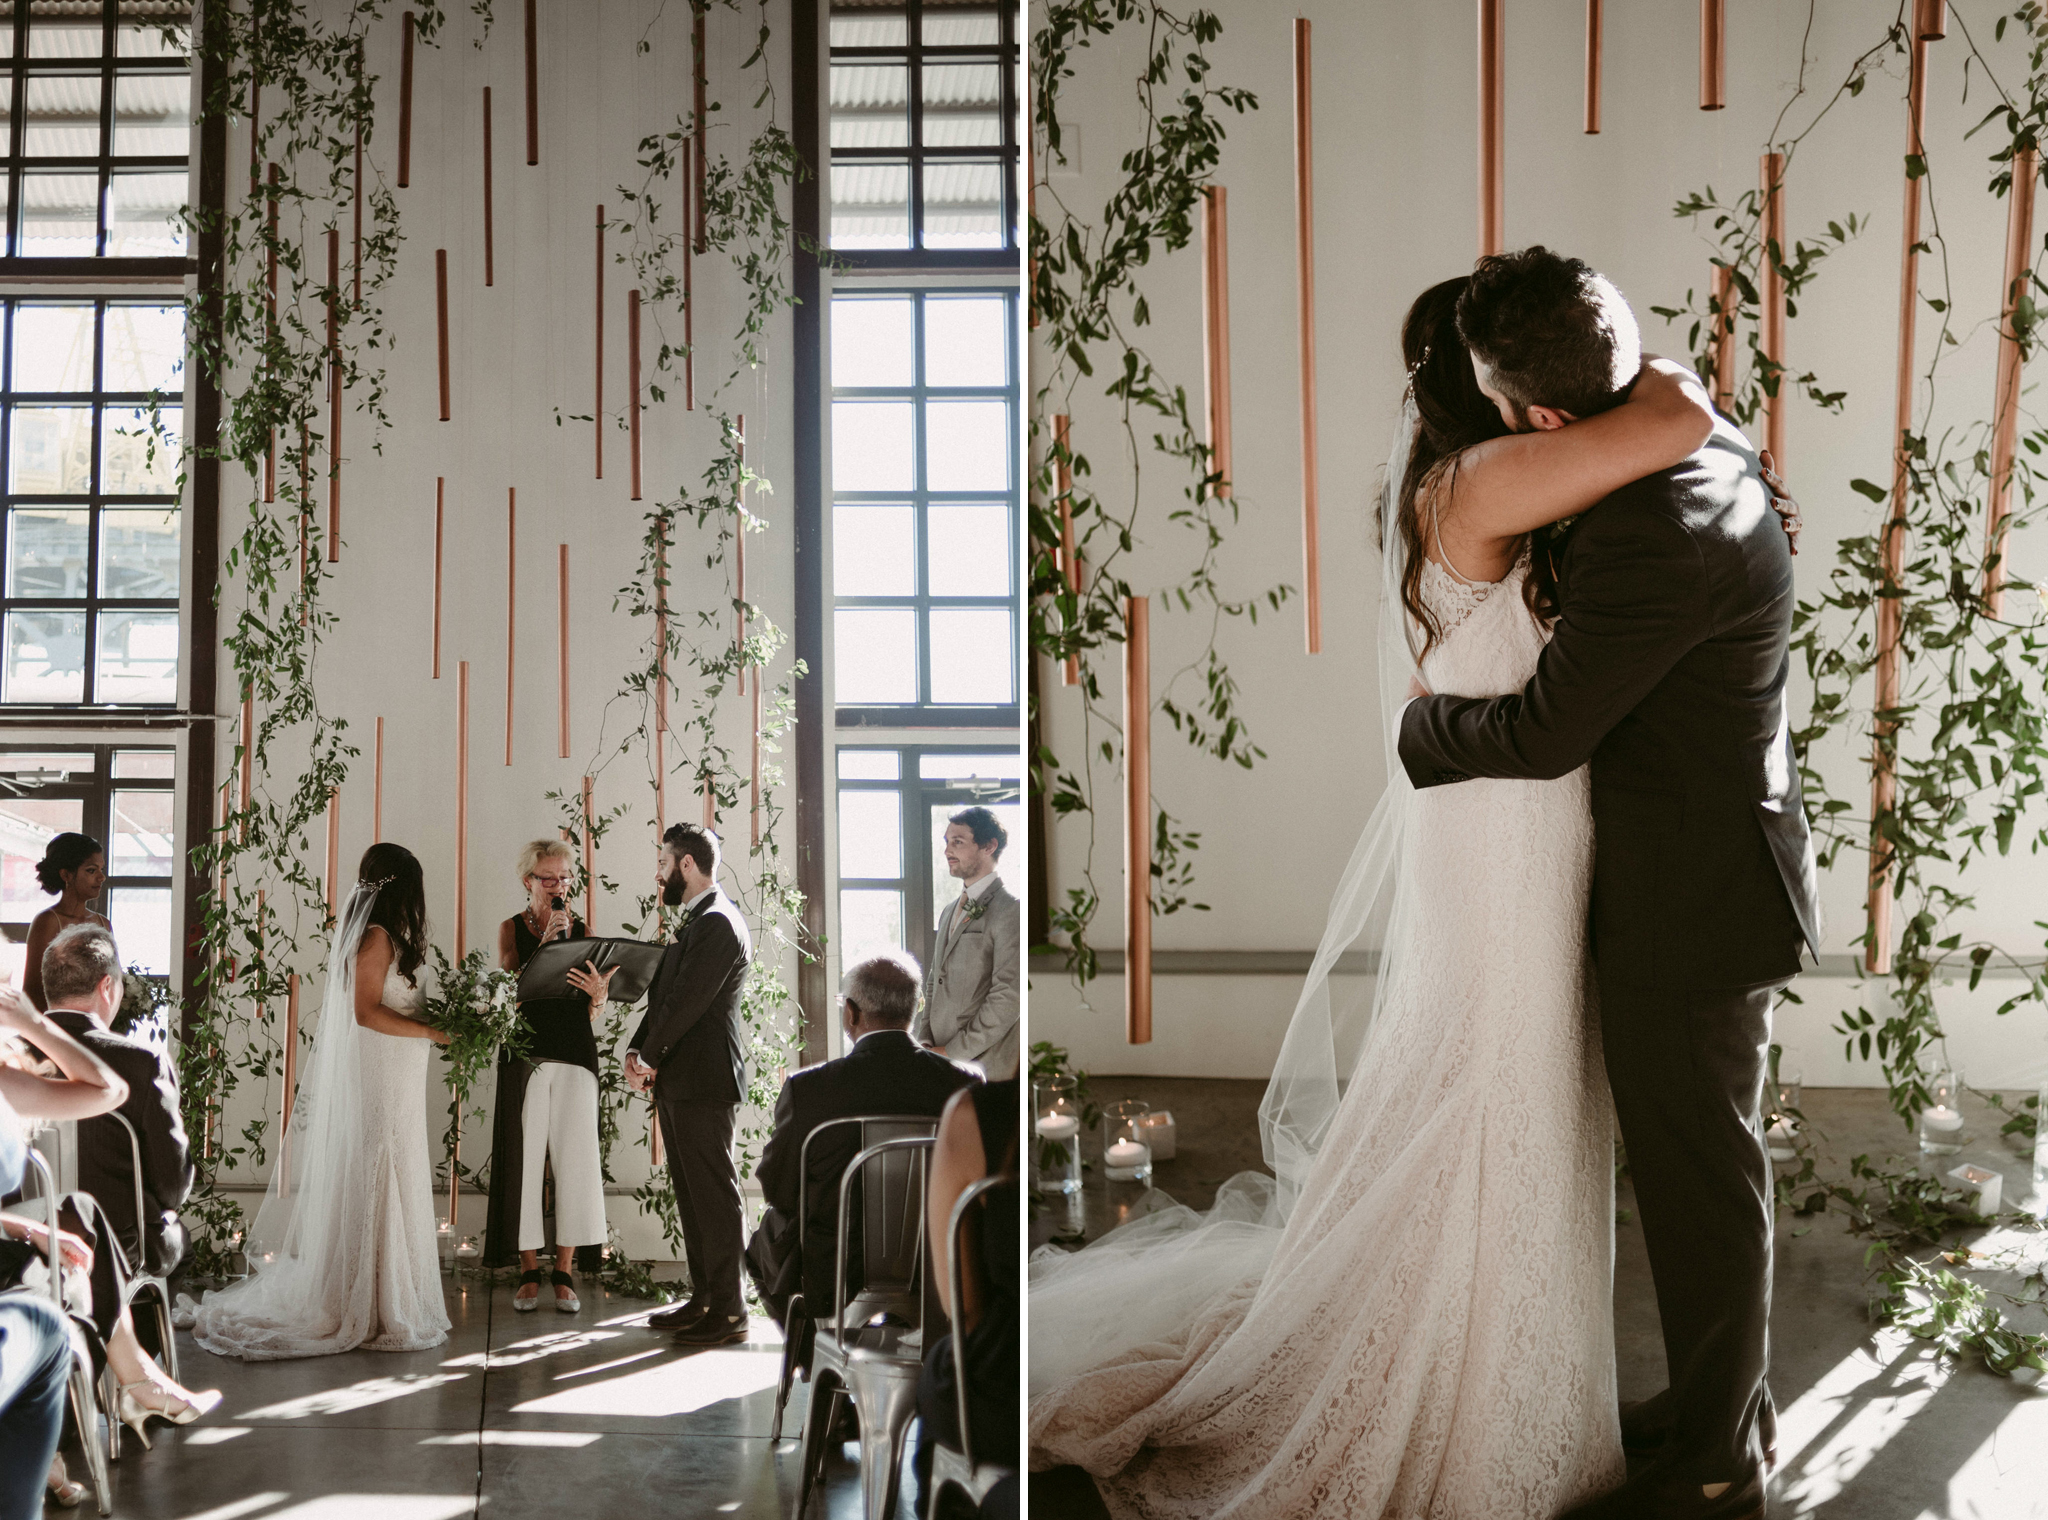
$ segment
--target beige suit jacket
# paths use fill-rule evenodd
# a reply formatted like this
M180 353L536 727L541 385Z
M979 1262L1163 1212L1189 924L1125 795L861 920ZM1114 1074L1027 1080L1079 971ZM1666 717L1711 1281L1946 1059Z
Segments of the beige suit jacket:
M1020 1061L1021 982L1021 917L1019 901L997 880L981 898L987 909L980 917L961 920L958 898L942 912L932 962L925 975L923 1002L912 1029L919 1041L943 1048L950 1059L979 1063L991 1081L1016 1077Z

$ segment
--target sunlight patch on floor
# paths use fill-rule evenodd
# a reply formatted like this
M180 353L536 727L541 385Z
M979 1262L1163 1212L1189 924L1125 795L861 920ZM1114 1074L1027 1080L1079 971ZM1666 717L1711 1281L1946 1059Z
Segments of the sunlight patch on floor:
M1902 1331L1886 1328L1832 1369L1779 1416L1779 1442L1782 1464L1777 1491L1780 1504L1801 1515L1838 1497L1889 1440L1899 1433L1927 1404L1955 1372L1924 1344Z
M438 1435L423 1439L418 1444L425 1446L471 1446L476 1445L514 1447L581 1448L601 1440L601 1433L495 1429Z
M243 1419L291 1419L353 1411L466 1379L467 1373L448 1374L412 1374L371 1379L341 1388L326 1390L242 1413Z
M662 1354L660 1347L644 1351L608 1362L601 1363L556 1374L554 1380L559 1381L586 1376L597 1372L610 1370Z
M623 1332L615 1330L594 1329L543 1336L443 1361L442 1367L484 1367L492 1369L512 1367L553 1355L579 1350L620 1336Z
M287 1491L274 1491L257 1494L220 1506L186 1516L181 1520L237 1520L290 1498Z
M780 1374L780 1356L746 1350L711 1350L631 1373L552 1394L514 1406L511 1413L595 1416L644 1416L652 1418L689 1413L720 1402L775 1388Z
M373 1514L379 1520L452 1520L475 1512L478 1501L475 1494L443 1495L349 1493L320 1496L265 1516L263 1520L360 1520Z
M181 1444L195 1446L219 1444L249 1434L249 1426L201 1426L189 1430L184 1434Z

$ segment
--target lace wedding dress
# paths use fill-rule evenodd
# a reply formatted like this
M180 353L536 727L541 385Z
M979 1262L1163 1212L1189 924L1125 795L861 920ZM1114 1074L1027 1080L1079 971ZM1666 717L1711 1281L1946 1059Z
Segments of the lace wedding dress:
M1218 1291L1162 1337L1033 1389L1029 1425L1034 1467L1077 1463L1096 1476L1112 1514L1149 1520L1298 1520L1298 1516L1541 1520L1617 1484L1624 1475L1616 1412L1611 1320L1612 1154L1608 1098L1587 979L1585 933L1592 839L1585 771L1552 783L1478 779L1413 794L1398 869L1403 902L1376 1016L1267 1266ZM1447 633L1422 666L1431 690L1483 696L1519 690L1532 673L1545 638L1523 603L1526 556L1502 583L1469 587L1428 563L1422 591ZM1033 1340L1060 1333L1033 1294Z
M375 890L359 887L336 938L314 1056L306 1071L285 1154L245 1246L253 1276L204 1298L195 1316L194 1337L210 1352L250 1360L308 1357L352 1350L409 1351L440 1345L449 1329L439 1270L426 1111L427 1063L433 1040L388 1035L356 1025L352 994L354 955ZM415 1015L423 994L401 975L394 960L385 978L380 1000L397 1014Z

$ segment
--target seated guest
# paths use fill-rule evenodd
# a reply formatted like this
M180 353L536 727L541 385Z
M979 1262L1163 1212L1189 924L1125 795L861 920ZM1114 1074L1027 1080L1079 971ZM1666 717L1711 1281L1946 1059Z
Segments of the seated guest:
M1020 1082L1014 1078L966 1090L948 1103L935 1143L926 1213L933 1270L940 1285L948 1282L954 1241L950 1229L952 1210L969 1186L987 1176L1006 1175L1013 1180L986 1193L963 1250L961 1322L950 1334L962 1335L972 1460L1005 1465L1014 1471L988 1492L978 1513L986 1520L1013 1520L1019 1511L1019 1447L1020 1305L1017 1170L1021 1113ZM919 1512L931 1520L930 1483L933 1444L941 1441L959 1450L957 1385L951 1335L938 1336L928 1351L918 1389L919 1443L913 1460L920 1491Z
M595 1022L603 1009L612 973L599 974L589 963L568 972L572 995L526 1000L519 1005L528 1043L522 1060L505 1047L500 1051L485 1262L493 1267L509 1263L515 1250L522 1271L513 1306L519 1313L537 1310L542 1279L538 1253L547 1242L542 1179L552 1163L555 1261L549 1280L554 1308L568 1314L581 1308L570 1270L578 1247L585 1248L585 1270L594 1270L607 1233L599 1139L599 1069ZM542 839L523 847L517 866L527 905L500 925L498 953L501 968L517 973L547 941L585 938L588 930L565 906L574 873L572 850L564 841Z
M955 1060L976 1062L992 1081L1017 1076L1020 1060L1021 906L996 875L997 863L1008 836L990 809L976 805L952 815L944 834L945 856L950 874L964 883L962 893L941 914L914 1037Z
M34 870L43 892L57 895L58 901L36 915L31 922L26 946L22 989L33 1006L43 1010L49 1005L42 980L41 962L49 944L65 929L86 923L111 930L111 923L89 906L101 894L106 878L102 845L83 833L67 832L52 836Z
M953 1093L976 1082L971 1072L919 1046L908 1031L918 1005L919 968L911 956L892 951L865 957L843 975L841 1000L848 1050L842 1057L790 1073L781 1090L758 1171L765 1200L793 1220L799 1205L799 1165L806 1137L825 1120L864 1115L939 1115ZM860 1147L857 1126L840 1126L811 1147L803 1236L811 1246L801 1263L801 1283L808 1315L815 1321L831 1314L839 1181Z

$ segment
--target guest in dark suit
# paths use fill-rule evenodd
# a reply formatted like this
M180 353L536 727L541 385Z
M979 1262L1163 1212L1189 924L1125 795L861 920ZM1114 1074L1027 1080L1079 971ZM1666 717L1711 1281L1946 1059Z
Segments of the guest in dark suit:
M826 1120L863 1115L940 1115L953 1094L977 1081L972 1072L918 1045L908 1030L918 1006L920 969L909 955L892 951L868 957L844 973L840 1003L848 1047L846 1055L793 1073L785 1080L775 1108L773 1129L760 1159L759 1177L766 1202L793 1219L798 1211L801 1157L806 1137ZM830 1315L839 1180L859 1149L856 1126L842 1126L812 1145L803 1232L811 1248L802 1261L803 1295L813 1319Z
M663 904L684 908L683 918L648 991L647 1011L626 1052L625 1073L634 1091L653 1093L675 1190L692 1291L684 1305L652 1317L654 1327L677 1330L684 1344L707 1346L742 1342L748 1333L742 1283L744 1224L741 1190L732 1150L736 1114L745 1090L746 1037L741 1018L742 997L751 961L751 937L738 908L715 887L720 845L715 832L679 823L665 832L656 875Z

